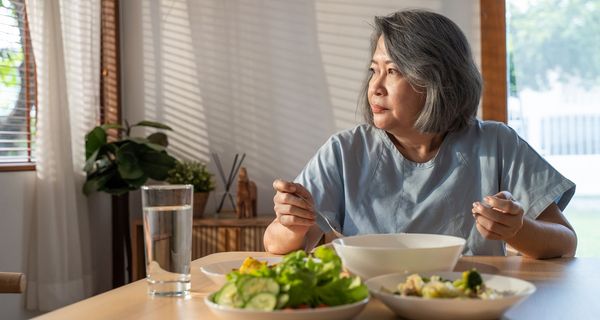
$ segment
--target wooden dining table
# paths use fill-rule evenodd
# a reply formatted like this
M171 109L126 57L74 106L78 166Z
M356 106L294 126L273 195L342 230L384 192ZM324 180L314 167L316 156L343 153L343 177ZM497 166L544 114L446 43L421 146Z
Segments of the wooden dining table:
M518 278L534 283L537 289L533 295L504 314L503 319L600 319L600 258L564 258L544 260L537 260L519 256L498 257L483 256L461 257L456 266L455 271L463 271L475 267L482 273L496 274ZM147 282L143 279L42 315L39 319L198 319L206 320L218 319L204 303L204 298L219 288L199 270L201 266L223 261L244 259L249 256L256 257L275 256L264 252L225 252L208 255L192 262L192 293L187 297L160 297L147 295ZM371 298L366 307L355 319L397 319L393 312L375 298Z

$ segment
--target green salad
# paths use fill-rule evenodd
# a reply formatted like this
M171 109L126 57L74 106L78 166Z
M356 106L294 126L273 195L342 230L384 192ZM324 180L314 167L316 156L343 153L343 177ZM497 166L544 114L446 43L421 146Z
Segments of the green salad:
M318 247L311 257L301 250L286 255L280 263L271 266L250 258L246 260L241 268L230 272L227 276L227 282L221 289L211 296L210 300L218 305L237 308L268 311L290 308L311 308L344 305L360 301L368 297L368 289L357 276L350 276L342 272L342 262L333 249L325 247Z

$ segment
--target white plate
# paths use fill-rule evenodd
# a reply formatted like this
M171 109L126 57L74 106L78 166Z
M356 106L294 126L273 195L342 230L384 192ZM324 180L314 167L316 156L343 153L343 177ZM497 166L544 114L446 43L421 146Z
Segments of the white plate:
M234 269L238 269L242 264L244 260L232 260L215 263L200 267L200 270L217 285L220 286L224 285L226 281L226 275ZM254 259L261 261L266 262L270 265L278 263L283 259L280 257L260 257Z
M209 300L214 293L204 299L205 303L213 313L225 320L237 320L241 319L248 320L304 320L308 319L313 320L337 320L350 319L357 315L362 311L369 301L369 297L361 301L351 304L333 307L327 307L311 309L280 310L272 311L259 311L231 308L218 305Z
M405 297L384 292L380 289L383 287L388 290L395 291L398 284L404 281L407 275L403 274L389 274L371 278L365 282L370 292L398 315L410 319L497 319L511 307L525 299L536 290L535 286L529 282L514 278L488 274L482 274L483 280L489 288L501 291L510 291L515 293L504 297L490 300L470 299L426 299L418 297ZM447 279L459 279L463 273L457 272L428 272L419 274L428 277L435 274Z

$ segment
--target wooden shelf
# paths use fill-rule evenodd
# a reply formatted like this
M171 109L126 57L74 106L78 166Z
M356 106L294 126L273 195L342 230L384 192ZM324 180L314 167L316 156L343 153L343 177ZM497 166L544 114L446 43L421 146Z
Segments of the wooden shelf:
M263 235L266 228L273 220L276 215L260 215L254 218L240 219L229 213L230 214L209 215L201 219L194 219L193 223L192 246L192 260L194 260L213 253L231 251L264 251L263 239ZM142 219L138 219L133 221L131 234L132 240L132 282L145 277L145 262L143 230Z

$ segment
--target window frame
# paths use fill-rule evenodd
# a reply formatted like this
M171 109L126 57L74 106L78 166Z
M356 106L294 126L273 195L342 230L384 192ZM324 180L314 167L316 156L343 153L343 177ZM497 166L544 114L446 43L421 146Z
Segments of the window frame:
M482 120L492 120L507 123L507 66L506 43L506 0L480 0L480 15L481 49L482 73L484 81L484 87L482 99Z
M120 61L120 18L119 14L120 0L101 0L101 62L100 105L100 124L115 123L122 123L121 96L120 86L121 82L120 72L121 68ZM120 133L117 129L108 130L109 139L117 139Z

